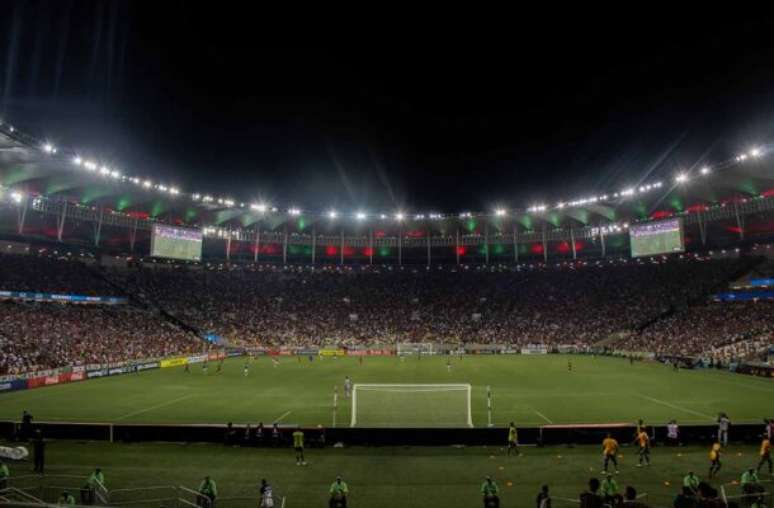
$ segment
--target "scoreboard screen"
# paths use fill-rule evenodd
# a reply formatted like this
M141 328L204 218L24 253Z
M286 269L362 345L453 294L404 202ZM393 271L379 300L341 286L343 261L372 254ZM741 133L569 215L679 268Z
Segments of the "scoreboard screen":
M151 244L151 256L158 257L192 261L201 261L203 236L201 230L184 228L155 224L152 229Z
M630 236L631 256L634 257L651 256L660 254L684 252L685 248L683 226L683 220L678 218L630 226L629 231Z

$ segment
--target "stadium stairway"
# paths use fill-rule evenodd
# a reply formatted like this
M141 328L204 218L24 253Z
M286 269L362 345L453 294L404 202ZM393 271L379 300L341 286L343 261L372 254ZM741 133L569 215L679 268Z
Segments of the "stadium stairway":
M122 295L126 296L131 304L135 305L149 311L157 311L165 320L186 332L195 335L197 339L202 340L203 335L201 330L185 322L166 310L160 303L144 295L134 293L127 288L113 280L105 273L97 267L88 266L88 268L93 275L117 290Z

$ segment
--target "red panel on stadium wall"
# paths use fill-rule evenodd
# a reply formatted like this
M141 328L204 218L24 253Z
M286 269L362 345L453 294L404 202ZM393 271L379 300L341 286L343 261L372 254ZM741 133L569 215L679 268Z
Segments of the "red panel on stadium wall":
M657 210L651 214L651 219L656 220L660 219L664 219L672 216L673 212L666 210Z
M325 247L325 255L331 257L336 256L338 252L338 251L337 247L329 245Z
M456 248L456 253L461 256L467 255L466 254L466 247L462 246Z
M374 249L370 247L367 247L363 249L363 255L366 256L370 256L374 255Z
M543 254L544 249L542 244L538 243L534 243L536 244L532 244L530 248L530 252L533 254Z

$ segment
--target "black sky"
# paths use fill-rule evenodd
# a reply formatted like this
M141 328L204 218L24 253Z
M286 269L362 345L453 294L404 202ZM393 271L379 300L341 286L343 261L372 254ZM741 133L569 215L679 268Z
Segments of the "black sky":
M63 0L48 2L2 2L0 15L0 116L39 136L110 162L128 174L153 177L192 191L219 193L244 201L260 197L279 204L312 208L439 211L485 210L497 203L514 207L610 190L701 162L727 157L747 144L774 140L774 22L759 15L749 19L702 19L632 14L614 19L553 16L515 19L494 13L448 25L438 20L415 23L365 12L353 21L305 23L261 11L261 4L178 2L87 2Z

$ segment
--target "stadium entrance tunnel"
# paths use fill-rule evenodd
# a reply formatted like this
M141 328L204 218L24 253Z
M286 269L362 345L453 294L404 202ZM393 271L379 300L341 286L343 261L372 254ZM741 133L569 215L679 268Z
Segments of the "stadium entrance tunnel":
M309 445L322 447L342 443L346 446L446 446L454 445L477 446L505 446L508 430L504 427L485 428L333 428L311 427L304 429ZM157 425L89 423L38 422L34 428L41 429L45 438L124 442L141 442L145 441L229 443L226 425ZM630 442L636 428L633 424L552 425L519 428L519 442L525 445L553 445L600 444L608 432L621 442ZM704 444L716 438L717 426L712 425L680 426L680 439L683 444ZM735 424L731 437L731 441L755 444L759 442L762 424ZM249 446L290 446L295 426L281 427L278 440L267 439L260 443L252 442ZM2 421L0 425L0 436L13 441L18 434L18 422ZM664 426L650 426L651 440L657 445L665 441L668 429ZM233 425L237 435L242 435L245 425Z

